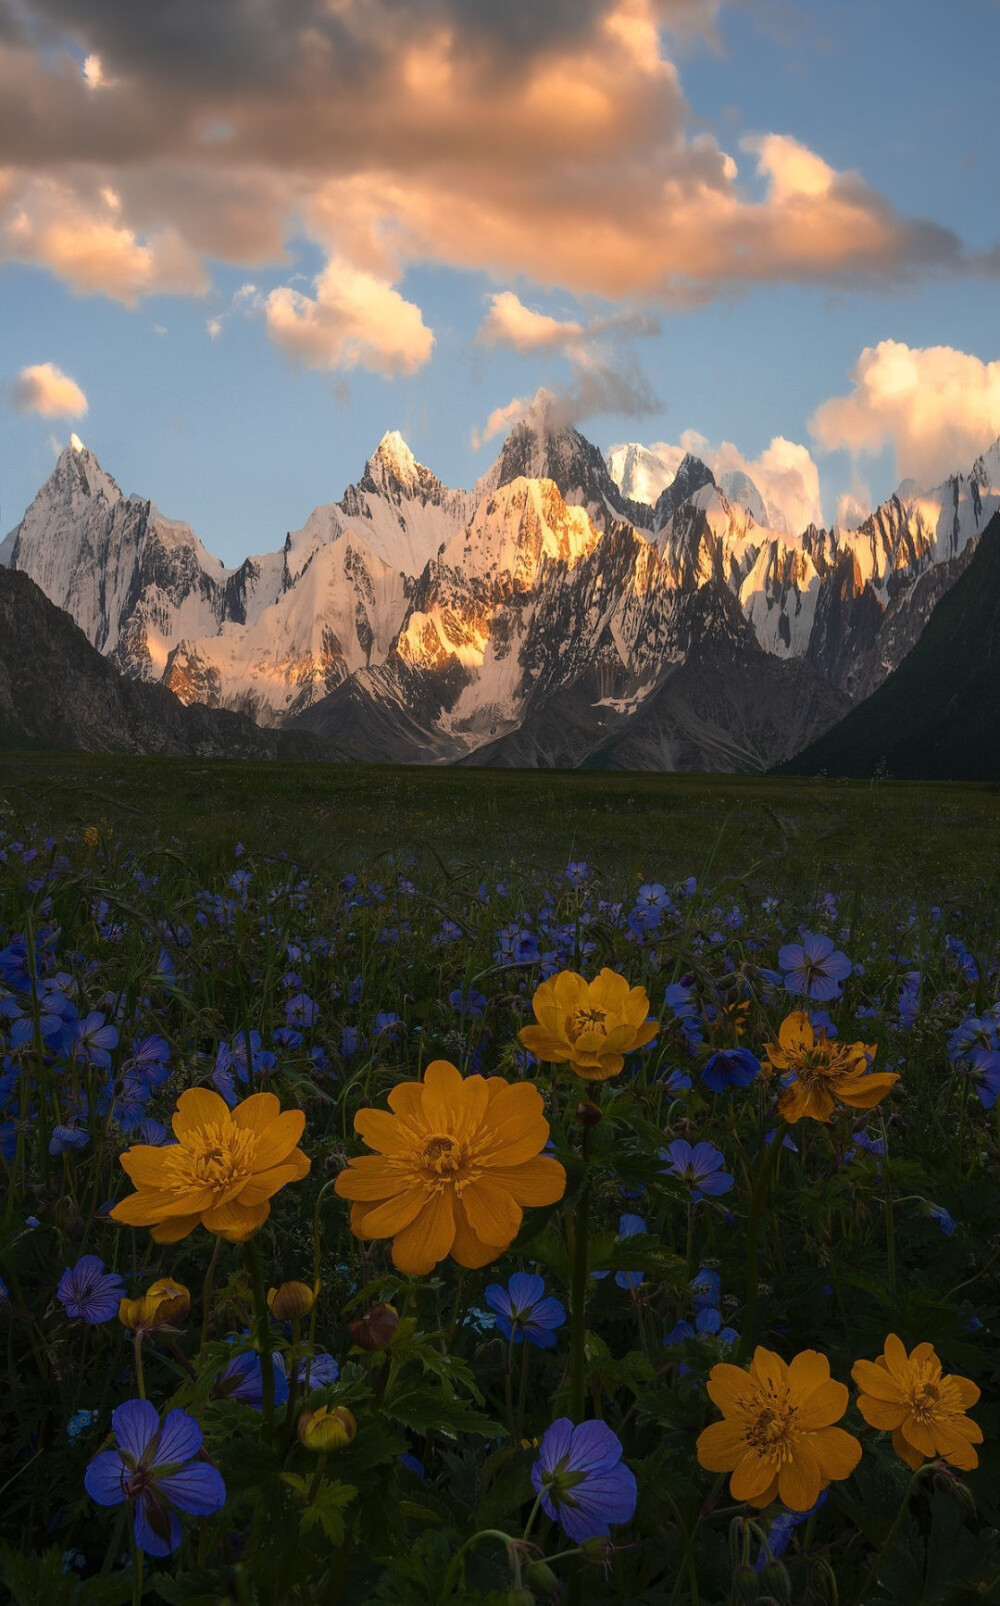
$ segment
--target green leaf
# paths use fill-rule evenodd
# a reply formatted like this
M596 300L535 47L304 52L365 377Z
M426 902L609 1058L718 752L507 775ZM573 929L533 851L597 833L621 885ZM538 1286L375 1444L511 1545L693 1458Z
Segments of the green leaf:
M412 1388L393 1392L385 1398L383 1408L387 1416L416 1432L436 1431L454 1436L471 1433L487 1438L499 1437L504 1431L500 1425L458 1398L437 1390Z

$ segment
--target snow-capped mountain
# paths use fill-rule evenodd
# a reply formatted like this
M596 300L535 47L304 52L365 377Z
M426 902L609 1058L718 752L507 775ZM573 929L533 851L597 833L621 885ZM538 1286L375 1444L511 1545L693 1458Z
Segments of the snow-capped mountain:
M93 644L133 677L162 681L185 701L249 711L260 723L312 730L338 755L431 762L638 763L652 767L759 768L791 755L885 679L917 639L932 607L968 564L980 531L1000 505L1000 441L964 473L927 492L903 486L857 530L775 530L756 484L743 472L719 476L688 453L650 504L625 494L599 450L574 429L558 429L544 409L519 422L473 491L450 490L416 460L398 433L388 433L341 500L320 507L274 551L226 570L184 524L166 518L148 501L124 494L75 436L18 527L0 547L0 561L27 573L78 621Z

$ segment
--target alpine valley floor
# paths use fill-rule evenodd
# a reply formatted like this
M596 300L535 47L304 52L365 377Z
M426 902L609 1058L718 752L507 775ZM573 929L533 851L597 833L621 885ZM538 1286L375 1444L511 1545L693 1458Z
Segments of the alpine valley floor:
M1000 787L990 784L630 772L443 769L9 752L0 753L0 824L59 831L94 824L123 841L178 838L206 871L239 840L250 850L267 852L278 845L309 869L357 867L400 854L444 877L561 869L569 859L586 860L603 872L639 876L732 878L749 891L784 896L816 894L836 886L839 896L932 897L943 905L989 905L1000 888Z

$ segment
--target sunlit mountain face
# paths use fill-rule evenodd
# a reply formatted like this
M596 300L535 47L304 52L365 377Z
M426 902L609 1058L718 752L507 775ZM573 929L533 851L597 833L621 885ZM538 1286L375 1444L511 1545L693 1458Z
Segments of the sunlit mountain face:
M301 725L343 754L412 762L629 763L658 768L762 768L797 751L882 682L917 639L933 605L962 572L1000 499L1000 444L934 489L903 488L857 528L771 528L763 495L746 473L717 482L709 467L689 453L670 469L652 504L626 493L657 491L639 445L605 458L584 436L537 409L513 428L492 466L470 492L449 489L415 458L397 432L387 434L339 501L320 506L273 551L229 569L210 554L187 524L163 518L152 502L123 493L77 436L0 550L2 561L30 576L127 676L164 683L184 701L248 712L262 726Z

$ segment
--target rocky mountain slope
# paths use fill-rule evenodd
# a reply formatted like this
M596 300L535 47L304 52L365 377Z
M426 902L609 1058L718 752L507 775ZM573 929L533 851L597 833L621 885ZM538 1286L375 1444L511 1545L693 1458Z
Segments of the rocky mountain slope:
M881 772L904 778L1000 781L1000 747L997 742L997 710L1000 705L1000 516L994 516L982 535L964 572L935 604L922 634L891 676L837 725L782 767L785 773L847 775L867 778Z
M188 529L136 496L126 497L75 436L20 524L0 547L0 561L29 574L81 623L92 643L133 677L162 681L183 700L248 712L258 723L312 732L346 757L423 762L641 763L643 767L763 768L806 744L882 683L919 638L932 609L969 563L980 532L1000 505L1000 441L965 473L928 492L904 486L857 530L774 530L761 522L766 503L748 474L714 475L696 456L658 470L665 482L652 505L625 494L599 451L575 429L554 429L544 409L521 420L472 492L450 490L415 460L399 434L386 434L358 482L287 535L280 549L226 570ZM651 484L651 466L630 446L610 460L617 473Z
M262 730L243 714L182 703L168 688L127 678L91 645L68 614L55 606L26 574L0 568L0 748L32 744L83 751L246 758L299 758L323 756L317 743L285 733Z

